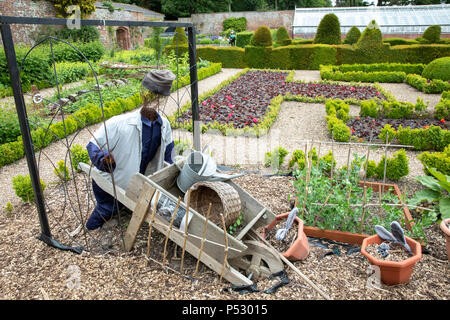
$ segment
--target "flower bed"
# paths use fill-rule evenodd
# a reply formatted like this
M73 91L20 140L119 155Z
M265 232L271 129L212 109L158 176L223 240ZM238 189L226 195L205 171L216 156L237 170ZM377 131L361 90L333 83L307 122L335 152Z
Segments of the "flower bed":
M323 82L309 83L292 81L293 72L258 70L246 70L227 80L206 95L201 97L199 107L200 119L203 123L203 132L209 128L220 129L225 135L227 130L236 130L254 129L258 135L267 131L276 118L282 100L322 101L326 99L342 99L356 102L376 98L386 100L385 92L374 86L345 85L331 82ZM191 130L192 111L189 103L182 108L181 114L175 114L170 118L172 126Z

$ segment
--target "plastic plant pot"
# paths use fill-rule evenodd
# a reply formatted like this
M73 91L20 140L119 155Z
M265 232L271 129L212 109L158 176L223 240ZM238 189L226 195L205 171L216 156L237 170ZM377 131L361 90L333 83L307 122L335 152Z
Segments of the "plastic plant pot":
M411 249L413 256L398 262L378 259L369 254L366 250L367 247L372 244L380 244L384 241L377 235L373 235L363 240L361 248L361 254L367 258L371 264L379 267L380 271L381 281L387 285L394 285L406 283L409 281L415 264L421 259L422 255L421 247L420 243L408 237L405 237Z
M288 250L282 253L284 257L290 260L303 260L308 256L310 249L307 237L303 230L304 225L303 220L295 216L295 221L298 227L298 231L297 238ZM265 239L269 230L276 226L280 221L286 220L290 212L288 212L279 215L268 225L263 229L262 235Z
M450 218L442 220L442 221L440 225L441 230L443 231L446 237L446 248L448 260L450 262L450 222Z

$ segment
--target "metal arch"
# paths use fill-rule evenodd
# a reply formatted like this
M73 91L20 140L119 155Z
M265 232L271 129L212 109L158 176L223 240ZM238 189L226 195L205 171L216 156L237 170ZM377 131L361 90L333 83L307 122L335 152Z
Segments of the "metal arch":
M0 30L2 37L8 69L11 81L16 109L18 114L24 149L32 183L41 229L41 233L38 238L49 245L64 250L68 250L79 254L85 248L79 247L70 247L61 244L52 237L46 210L46 205L40 184L39 173L35 158L33 146L22 87L20 79L20 70L18 66L10 24L58 25L66 25L71 19L19 17L0 16ZM130 21L106 20L81 20L81 26L135 26L148 27L165 26L184 27L188 29L191 87L191 96L194 124L196 119L195 114L198 120L198 97L197 74L195 39L195 29L192 23L164 22ZM98 80L95 71L92 66L83 54L69 43L60 39L53 38L53 40L64 42L71 46L81 54L89 64L98 84ZM99 92L102 111L102 116L104 121L103 102ZM45 39L32 47L34 48L41 43L49 39ZM51 62L55 63L53 54ZM69 148L73 141L69 144L65 144ZM57 81L57 75L54 80ZM199 139L194 139L194 147L195 141ZM65 137L67 141L67 133Z

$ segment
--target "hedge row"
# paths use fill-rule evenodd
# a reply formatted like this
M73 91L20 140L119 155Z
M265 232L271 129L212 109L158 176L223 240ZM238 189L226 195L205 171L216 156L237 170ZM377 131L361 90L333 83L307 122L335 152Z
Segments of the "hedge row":
M410 74L406 76L406 82L417 89L426 93L441 93L445 91L450 90L450 83L448 82L437 79L430 80L425 78L420 75L416 74Z
M446 91L442 93L442 94L440 102L435 106L435 118L438 119L443 119L447 121L450 121L450 91Z
M26 47L16 47L16 59L19 66L20 67L25 56L27 55L21 70L21 81L25 91L29 90L31 83L37 84L38 88L44 88L49 86L53 73L51 69L52 61L52 52L49 46L44 44L35 48L29 53L30 48ZM67 44L58 42L53 45L53 55L56 62L86 62L82 56L74 49ZM103 56L105 49L101 42L95 41L94 42L74 44L74 46L84 54L89 61L97 61ZM7 87L11 85L4 50L0 50L0 84Z
M210 61L223 63L223 67L232 68L243 68L247 67L256 68L276 68L286 70L298 69L319 70L320 65L366 64L381 63L422 64L427 64L433 60L440 57L450 56L450 45L437 44L429 45L403 45L391 47L388 44L377 47L377 50L370 51L359 49L350 45L332 45L314 44L296 45L292 45L275 48L271 47L260 47L246 46L245 49L237 47L212 47L208 46L197 48L197 56ZM177 47L181 55L188 50L187 46L181 47ZM168 52L177 48L173 46L166 46L164 50Z
M446 175L450 175L450 144L441 152L435 152L431 153L429 152L425 152L419 155L418 158L424 166L424 173L429 174L426 169L426 167L432 167L436 169Z
M48 129L40 128L31 131L34 149L38 150L49 145L54 141L64 138L66 133L69 135L75 132L76 130L81 129L88 125L98 123L103 120L102 110L99 105L88 103L86 106L82 107L64 120L64 125L62 121L50 125ZM142 104L141 92L137 92L127 98L117 98L112 101L108 101L104 102L103 112L105 120L122 113L126 111L130 111L138 107ZM0 167L14 162L20 159L24 156L24 152L22 136L18 136L16 141L5 143L0 145ZM222 69L220 64L212 64L211 66L198 70L198 81L218 72ZM189 75L179 79L179 84L189 84Z
M343 81L369 82L398 83L403 83L406 77L406 73L398 71L397 72L379 71L374 72L354 71L344 72L333 70L332 66L320 66L320 74L321 78L326 80Z
M349 142L351 137L351 130L346 124L349 118L349 105L343 101L338 99L333 100L328 100L325 102L327 127L333 139L340 142Z
M408 102L394 101L396 100L378 102L374 100L370 100L361 102L360 115L362 117L382 118L399 119L405 119L410 118L425 110L427 106L424 103L421 99L417 99L416 105Z

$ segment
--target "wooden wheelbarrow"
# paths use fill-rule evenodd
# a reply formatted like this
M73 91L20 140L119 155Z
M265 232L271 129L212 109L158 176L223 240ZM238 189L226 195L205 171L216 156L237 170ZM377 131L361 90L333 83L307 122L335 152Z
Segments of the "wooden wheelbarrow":
M86 173L105 191L112 195L116 194L117 200L134 212L125 235L125 250L131 250L138 231L144 221L152 224L152 226L175 243L197 258L200 256L200 261L234 285L251 285L255 279L268 277L272 274L285 269L277 251L258 241L250 240L247 236L248 232L267 225L275 219L275 215L258 201L231 180L225 181L238 192L241 201L243 229L235 236L230 235L224 236L224 230L190 207L188 211L191 217L188 221L187 235L184 228L172 228L168 220L158 214L147 214L152 211L150 203L154 195L158 192L176 203L180 197L184 196L177 186L176 180L180 172L179 167L184 166L182 161L176 164L168 165L148 177L138 173L132 177L126 191L116 185L114 193L113 184L99 173L97 169L81 162L78 166ZM179 206L180 210L186 210L186 203L182 200ZM204 233L206 220L208 222L205 238Z

